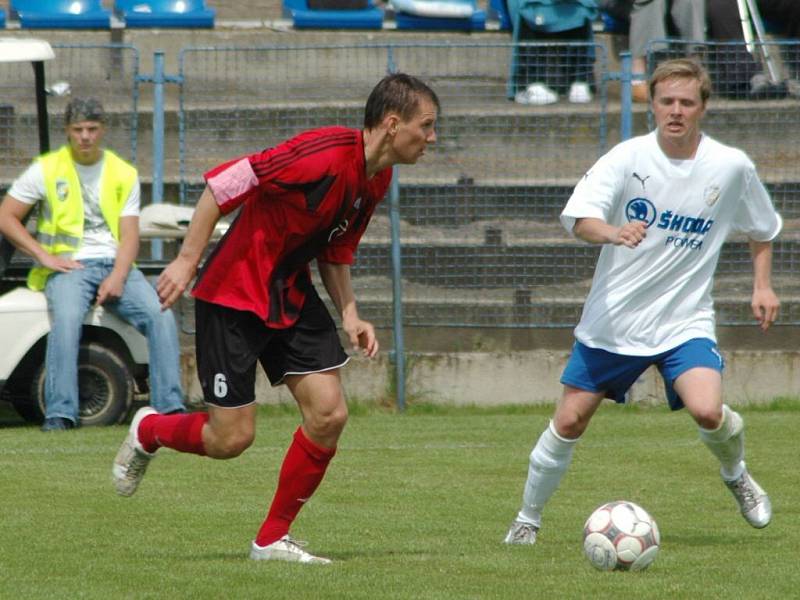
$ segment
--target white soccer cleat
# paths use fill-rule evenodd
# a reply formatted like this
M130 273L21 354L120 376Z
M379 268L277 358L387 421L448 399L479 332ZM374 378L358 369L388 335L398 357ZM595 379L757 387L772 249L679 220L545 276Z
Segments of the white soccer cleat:
M542 83L533 83L524 90L519 92L515 95L515 102L522 104L537 105L545 105L552 104L558 101L558 94L550 88Z
M535 525L517 520L515 520L512 524L507 534L503 540L505 544L516 545L531 545L535 544L537 535L539 528Z
M306 542L299 541L292 538L287 534L278 540L264 547L258 546L254 541L251 546L250 558L254 560L273 560L304 563L311 564L330 564L332 561L330 559L313 555L303 550L302 546L306 545Z
M112 475L117 494L128 497L135 493L141 481L150 462L155 455L145 451L138 439L138 428L142 420L147 416L158 413L149 406L138 409L133 418L128 433L114 460Z
M733 481L723 481L731 492L739 505L742 515L749 524L756 528L764 528L770 523L772 511L770 499L766 493L750 475L746 469L739 478Z

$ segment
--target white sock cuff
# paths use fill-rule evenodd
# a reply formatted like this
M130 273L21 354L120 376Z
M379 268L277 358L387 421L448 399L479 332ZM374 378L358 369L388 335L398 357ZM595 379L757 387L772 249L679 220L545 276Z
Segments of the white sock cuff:
M572 439L569 439L562 436L557 432L553 421L551 418L548 428L550 432L556 439L559 442L571 445L577 443L580 439L580 437Z
M722 410L722 419L719 426L712 430L699 427L701 437L710 441L724 441L740 433L743 427L743 423L739 414L734 411L727 405L723 403Z

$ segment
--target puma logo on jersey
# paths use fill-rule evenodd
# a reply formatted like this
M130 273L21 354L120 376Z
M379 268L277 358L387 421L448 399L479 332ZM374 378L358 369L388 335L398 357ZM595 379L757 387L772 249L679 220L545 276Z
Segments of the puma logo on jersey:
M330 231L328 238L329 244L333 239L342 235L347 231L349 225L349 221L347 219L343 219L335 228Z
M652 176L645 176L643 179L638 173L634 172L633 171L632 177L636 179L641 183L642 189L644 191L646 191L646 186L645 184L646 180L650 178Z

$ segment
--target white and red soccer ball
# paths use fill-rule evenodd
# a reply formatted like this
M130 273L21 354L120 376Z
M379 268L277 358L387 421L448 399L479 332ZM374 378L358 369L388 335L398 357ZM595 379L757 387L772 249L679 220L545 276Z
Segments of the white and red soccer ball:
M584 551L591 564L597 569L606 571L615 570L624 570L639 571L647 568L656 558L660 544L660 533L655 520L641 507L631 501L613 501L598 507L589 517L584 525L583 538Z

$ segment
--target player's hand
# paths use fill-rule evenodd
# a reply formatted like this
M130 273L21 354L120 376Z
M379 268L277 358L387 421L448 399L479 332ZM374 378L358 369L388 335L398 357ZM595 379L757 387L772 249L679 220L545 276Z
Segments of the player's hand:
M125 279L118 276L113 273L103 280L98 288L96 299L96 305L101 305L106 301L110 299L117 299L122 296L124 289Z
M361 351L365 357L372 358L377 355L379 348L379 344L375 334L373 324L359 319L355 319L350 322L343 325L343 329L347 334L354 351Z
M67 258L46 254L41 257L40 262L42 266L55 271L66 273L76 269L83 269L84 265L77 261Z
M644 222L640 221L633 221L624 225L617 230L612 242L614 245L623 245L629 248L636 248L642 240L646 237L646 226Z
M759 289L754 290L751 303L751 307L754 315L762 331L766 331L776 319L779 311L780 303L772 288Z
M168 265L157 279L156 290L161 303L161 310L166 310L174 304L181 296L195 275L196 269L195 265L179 256Z

